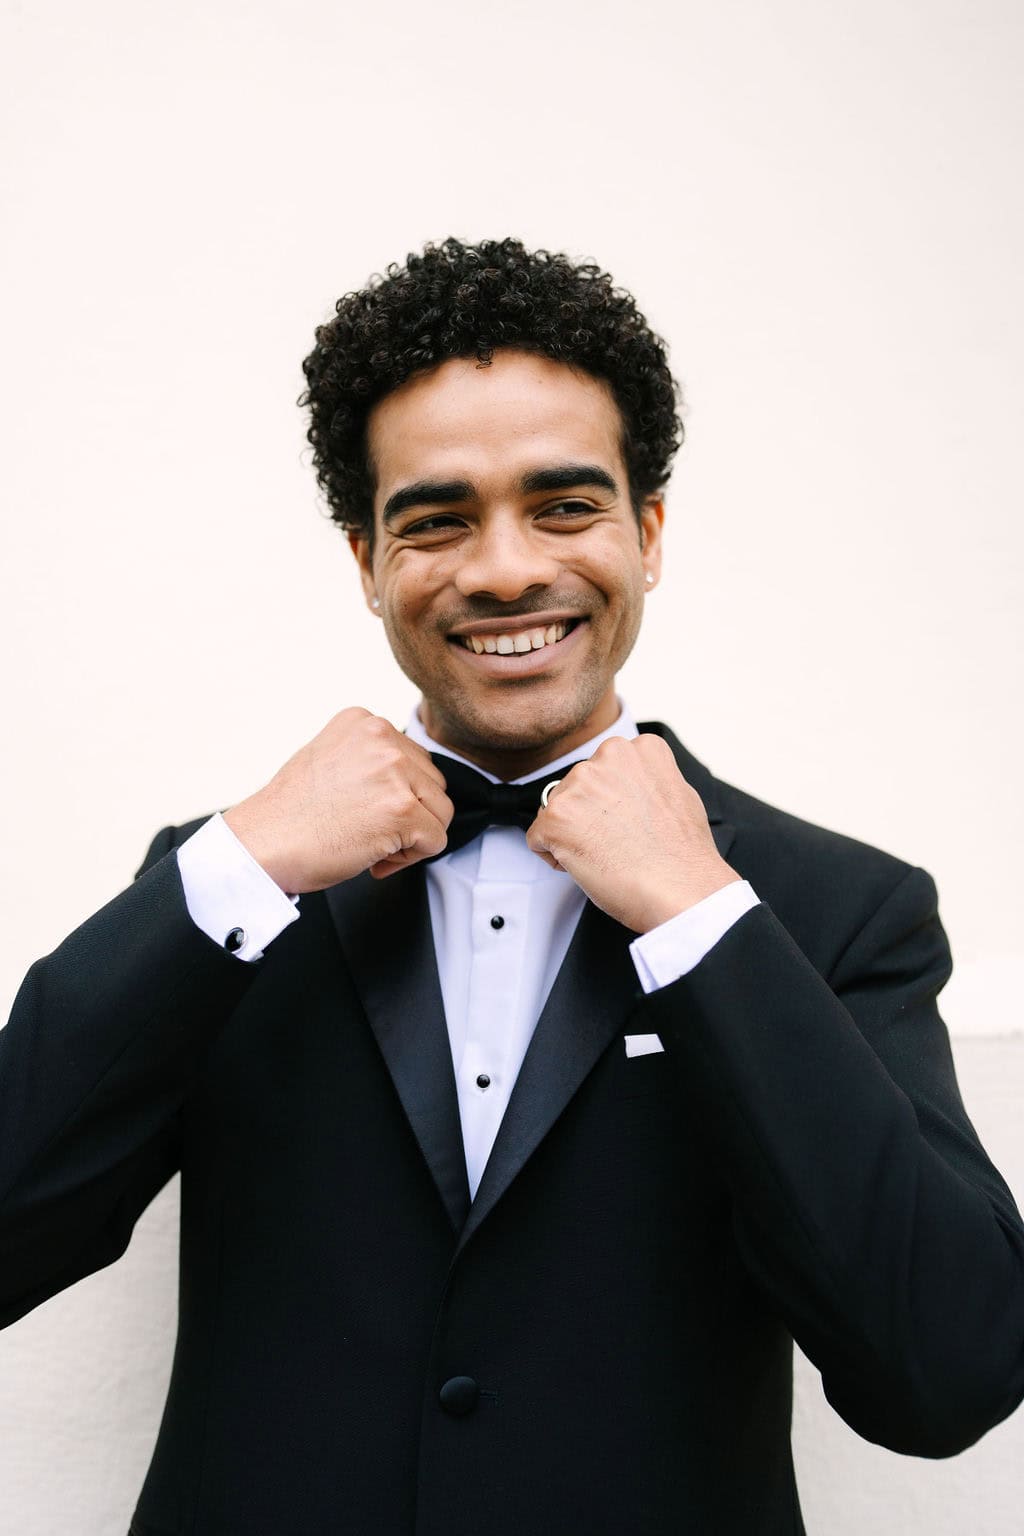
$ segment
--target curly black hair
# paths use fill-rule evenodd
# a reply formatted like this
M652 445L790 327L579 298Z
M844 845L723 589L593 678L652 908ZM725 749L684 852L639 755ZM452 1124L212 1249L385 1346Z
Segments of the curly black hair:
M653 333L628 292L616 287L600 267L541 250L531 253L515 238L469 245L451 238L409 256L404 267L392 264L363 289L338 299L333 318L316 329L316 346L302 364L308 387L298 401L311 411L308 433L318 480L333 520L349 533L372 539L374 483L367 453L367 417L375 404L414 374L455 357L475 357L485 366L501 346L530 350L581 369L609 384L623 420L622 448L634 510L664 485L683 436L678 389L668 368L665 343Z

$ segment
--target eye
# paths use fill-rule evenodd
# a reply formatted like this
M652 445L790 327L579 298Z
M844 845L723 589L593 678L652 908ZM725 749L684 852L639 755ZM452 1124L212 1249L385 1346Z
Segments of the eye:
M580 501L566 500L545 508L541 516L554 516L564 521L595 514L599 509L592 504Z
M411 523L401 530L401 537L432 534L446 531L460 526L460 520L451 514L436 514L429 517L423 518Z

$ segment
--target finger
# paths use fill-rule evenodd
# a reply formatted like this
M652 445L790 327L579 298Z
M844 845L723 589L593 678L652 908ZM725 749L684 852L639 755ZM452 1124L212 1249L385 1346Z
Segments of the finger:
M426 748L402 735L402 741L410 756L417 770L422 772L443 790L445 786L445 780L442 772L433 761Z
M443 852L447 842L446 830L443 824L422 806L417 806L416 810L410 813L400 832L402 846L389 853L369 866L369 871L375 878L382 878Z
M545 817L545 813L542 809L535 820L527 831L526 837L528 847L547 864L556 871L563 871L564 867L546 845L543 834L543 829L537 824Z
M584 770L590 771L590 762L586 760L561 771L556 779L552 780L547 788L547 799L541 808L541 813L568 789L579 789L583 787L584 777Z
M543 812L563 788L563 779L551 780L542 790L539 813Z
M554 867L561 868L550 848L547 839L547 812L541 808L526 834L526 839L529 849Z
M411 785L413 792L428 813L446 830L450 823L454 814L454 807L444 788L443 779L440 787L424 777Z
M369 867L369 872L372 877L378 879L383 879L408 867L412 863L419 862L418 857L410 859L397 856L383 859Z

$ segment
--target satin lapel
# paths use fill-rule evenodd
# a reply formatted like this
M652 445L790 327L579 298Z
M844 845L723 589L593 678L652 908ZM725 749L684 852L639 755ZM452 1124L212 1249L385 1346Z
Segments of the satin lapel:
M379 882L366 874L325 891L325 897L357 989L403 1107L455 1230L461 1230L469 1207L469 1194L451 1053L436 962L423 868L414 868Z
M486 1217L546 1135L618 1032L638 999L640 988L628 948L632 935L588 901L536 1027L460 1240L460 1249Z
M628 949L632 934L588 902L529 1046L460 1240L460 1251L515 1178L620 1030L640 995L639 982ZM735 838L735 828L723 819L719 806L716 783L709 771L687 751L667 727L657 722L642 722L639 731L658 735L670 745L681 773L702 797L718 852L725 858Z

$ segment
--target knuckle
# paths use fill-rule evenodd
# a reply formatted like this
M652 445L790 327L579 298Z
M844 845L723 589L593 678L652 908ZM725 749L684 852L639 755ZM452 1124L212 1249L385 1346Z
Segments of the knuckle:
M400 824L408 815L410 807L409 803L410 797L407 790L397 784L390 784L381 799L381 809L382 817L388 825L393 826Z
M441 852L447 845L447 832L445 828L438 826L424 839L424 844L428 852L434 854Z

